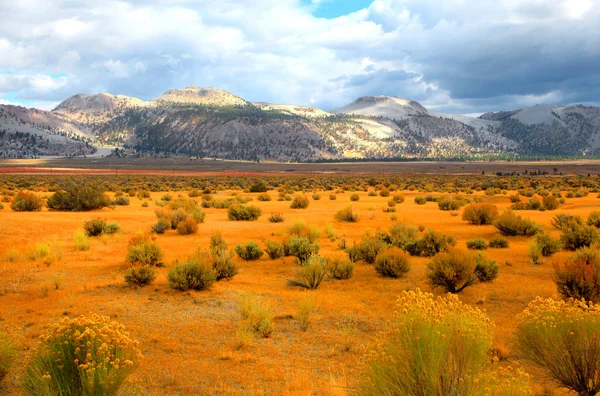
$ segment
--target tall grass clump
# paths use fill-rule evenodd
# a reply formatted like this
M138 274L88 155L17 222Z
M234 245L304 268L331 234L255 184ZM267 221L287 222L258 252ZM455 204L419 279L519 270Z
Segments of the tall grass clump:
M335 215L335 219L342 222L358 222L359 218L358 214L355 212L352 205L349 205L337 211Z
M85 232L81 231L76 231L73 238L74 245L74 249L78 251L86 251L90 249L89 239Z
M239 309L240 315L243 323L243 327L249 331L262 337L267 338L271 336L275 329L273 318L274 315L272 306L257 296L244 295L240 297Z
M482 311L459 301L458 297L451 295L436 298L431 294L417 291L404 291L396 302L393 316L388 327L368 349L363 363L364 377L358 388L358 395L408 395L457 396L478 394L479 386L477 379L489 366L489 352L493 339L495 327Z
M81 316L74 318L65 318L51 328L42 338L42 344L26 368L22 381L22 390L27 395L60 395L69 396L92 395L116 395L128 377L135 369L142 356L137 343L125 330L123 326L107 317L95 315Z
M13 211L21 212L28 211L26 212L41 211L44 204L44 201L34 193L25 191L20 191L13 197L12 202L10 206Z
M520 216L515 215L512 211L507 210L495 220L493 224L503 236L532 236L542 231L541 227L530 220L524 219Z
M297 286L312 290L317 289L326 278L328 273L327 269L326 262L322 257L317 256L313 256L308 259L306 263L297 269L293 279L288 280L288 284L291 286Z
M312 225L308 225L303 219L297 219L292 225L287 228L287 232L290 237L301 238L306 238L312 243L320 238L320 232L317 226Z
M458 249L451 249L447 251L438 253L427 266L428 273L427 274L429 281L434 288L441 287L451 293L458 293L468 287L480 282L489 282L495 279L498 275L499 267L495 261L489 260L481 253L476 254Z
M579 300L570 299L566 301L559 301L538 297L528 305L525 311L517 317L517 326L515 332L515 343L520 354L527 360L539 366L548 377L560 387L564 387L582 396L592 396L600 392L600 330L600 306Z
M0 381L2 381L7 374L9 370L13 365L15 361L16 355L16 347L14 343L4 331L0 330Z
M472 203L466 206L464 210L462 215L462 219L472 224L477 225L486 225L491 224L497 218L499 214L496 206L486 202L480 203Z
M305 332L310 328L313 318L316 312L316 304L312 296L304 296L296 303L296 309L297 313L296 318L301 330Z

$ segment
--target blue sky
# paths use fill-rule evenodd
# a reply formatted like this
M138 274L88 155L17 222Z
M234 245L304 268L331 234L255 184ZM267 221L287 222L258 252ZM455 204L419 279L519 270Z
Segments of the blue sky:
M326 110L340 106L366 95L391 95L413 99L435 111L469 114L526 107L540 103L600 105L600 0L236 0L107 0L100 2L81 0L21 0L0 2L0 102L50 109L73 94L106 92L137 97L146 100L156 98L170 88L182 88L191 84L226 89L248 100L317 106Z

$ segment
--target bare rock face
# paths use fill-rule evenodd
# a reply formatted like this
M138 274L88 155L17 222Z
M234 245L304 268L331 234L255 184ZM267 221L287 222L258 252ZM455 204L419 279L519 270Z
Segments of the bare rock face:
M249 103L241 98L227 91L214 88L199 88L194 85L191 85L183 89L170 89L154 101L170 102L184 104L192 104L212 106L241 106L246 105Z
M425 115L429 112L420 103L408 99L392 96L366 96L356 99L354 102L331 111L333 113L339 114L343 113L356 115L377 116L386 117L396 119L405 119L408 117L416 115Z

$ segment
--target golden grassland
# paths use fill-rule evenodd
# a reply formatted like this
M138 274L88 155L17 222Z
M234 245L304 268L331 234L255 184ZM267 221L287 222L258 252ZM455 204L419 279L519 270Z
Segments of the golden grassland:
M453 235L462 248L467 240L477 237L489 240L498 234L494 226L471 226L459 216L440 210L435 202L417 206L412 199L422 193L403 191L406 202L396 205L396 213L383 213L389 199L359 191L360 201L350 202L351 192L339 193L336 201L329 200L327 191L318 202L311 199L308 209L290 209L290 201L277 201L277 192L269 191L273 201L261 202L256 199L259 194L242 194L254 198L251 204L261 207L263 215L255 222L228 221L226 209L205 208L206 220L195 235L181 236L174 231L155 237L165 254L166 268L159 268L157 280L149 288L128 288L123 279L128 241L139 232L148 232L156 220L154 201L144 208L139 198L131 198L131 205L89 212L12 212L8 204L0 213L0 323L20 346L19 361L3 384L9 394L20 394L19 381L23 368L45 329L65 316L93 313L109 316L124 324L140 344L144 359L130 382L144 394L332 395L346 395L355 382L364 346L384 328L401 291L416 288L432 291L426 280L426 268L429 258L411 257L412 270L402 279L391 279L380 277L370 265L358 263L351 280L324 282L316 291L306 291L286 285L297 266L291 257L271 261L266 254L258 261L245 262L236 257L241 270L233 279L216 283L211 290L180 292L168 288L166 273L175 262L184 260L199 247L208 248L210 233L220 230L230 247L253 240L263 246L267 239L282 239L288 226L298 218L321 229L321 256L344 255L337 245L341 238L358 242L366 231L387 230L393 222L392 214L400 221ZM533 265L527 254L529 237L509 237L509 249L487 249L484 254L500 264L500 275L495 281L470 287L460 294L461 301L486 310L497 326L495 345L508 360L516 358L511 349L511 332L517 316L535 296L550 297L557 291L551 278L553 261L562 262L570 253L560 252L540 265ZM251 344L240 347L236 336L240 323L238 305L241 295L254 294L271 303L275 313L275 331L271 338L255 338ZM559 213L578 214L585 218L600 202L594 193L585 197L569 199L555 211L524 211L518 213L536 222L555 237L559 233L550 226L551 217ZM91 248L87 251L74 251L73 234L82 229L84 221L99 217L122 225L117 235L90 238ZM36 243L62 246L62 257L48 264L28 258L28 249ZM308 295L314 299L318 309L308 330L302 331L298 322L298 302ZM359 223L341 223L334 219L335 212L351 203L361 217ZM484 198L502 210L510 206L509 194ZM534 369L524 366L533 375L536 389L542 390L547 384ZM323 230L327 223L333 224L337 238L334 242L325 237ZM271 212L279 212L286 218L284 223L269 223L268 218ZM354 329L344 330L341 325L349 317L357 324ZM226 191L214 195L220 200L231 195ZM154 192L151 200L158 200L166 193ZM473 195L485 197L482 191Z

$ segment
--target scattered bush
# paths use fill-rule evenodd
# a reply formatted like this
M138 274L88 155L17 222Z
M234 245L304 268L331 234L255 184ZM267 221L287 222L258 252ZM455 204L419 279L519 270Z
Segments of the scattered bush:
M136 341L129 336L122 325L105 316L93 315L89 316L80 316L74 319L66 318L54 325L42 339L43 343L27 367L23 376L22 385L23 392L28 395L116 395L128 377L137 367L141 354Z
M585 254L580 254L561 265L557 263L553 264L555 272L553 278L554 282L556 283L559 294L564 298L583 299L590 302L600 303L600 260L596 251L593 255Z
M498 274L498 266L494 261L486 260L482 254L477 255L457 249L451 249L445 252L441 252L436 255L428 265L428 278L433 287L443 287L447 292L454 293L459 293L467 287L471 286L479 282L487 282L496 278Z
M354 263L347 258L335 257L330 257L325 259L327 271L330 277L334 279L342 280L346 280L352 278L354 271Z
M303 237L294 237L287 240L284 247L285 255L295 257L300 265L304 265L308 260L312 256L318 254L320 249L320 245L315 242L311 242L309 238Z
M219 281L225 279L230 279L234 277L239 272L239 268L233 259L232 255L229 251L225 250L218 250L214 249L216 250L212 250L212 266L216 276L216 280Z
M265 202L270 201L272 200L270 195L266 193L262 193L264 194L260 194L257 198L258 201L262 201Z
M525 311L516 318L518 322L515 333L515 345L524 358L540 367L550 379L560 386L582 395L594 395L600 392L600 318L600 306L576 300L558 301L538 297L528 305Z
M423 205L427 203L427 201L425 197L419 196L414 198L414 202L418 205Z
M117 196L111 203L111 205L120 206L126 206L130 205L130 201L127 197L123 196Z
M229 220L238 221L254 221L258 219L262 215L262 211L259 207L253 206L246 206L239 204L234 204L229 207L228 212L228 216Z
M385 277L398 278L402 277L410 271L411 266L410 266L408 254L402 250L397 248L389 248L379 253L376 257L374 265L376 272Z
M540 254L545 257L551 256L561 250L561 242L552 238L549 234L543 232L537 234L533 239L534 243L538 246Z
M254 242L250 241L245 245L238 245L235 247L235 251L242 259L247 261L256 260L260 259L264 253L262 249Z
M241 297L239 310L241 317L244 322L244 327L254 333L266 338L271 336L275 329L275 326L273 322L273 310L270 304L266 303L259 298L246 295Z
M455 245L456 241L454 237L438 232L432 231L428 231L419 239L408 245L407 245L406 249L412 256L421 256L430 257Z
M366 234L363 238L359 244L354 245L350 251L348 251L349 256L350 260L354 262L360 260L362 260L369 264L374 264L377 256L377 255L387 248L387 244L382 240L380 235L374 235Z
M284 217L279 213L272 213L268 219L269 222L274 223L279 223L284 222Z
M41 211L44 204L43 200L34 193L32 192L20 191L13 197L12 202L10 207L14 211L21 212L25 211L30 212L37 211Z
M600 228L600 212L596 211L592 211L588 216L586 223L588 226L592 226L596 228Z
M202 262L198 260L192 260L178 265L169 271L167 275L169 286L174 289L182 291L193 290L199 290L210 289L218 277L211 264L206 262Z
M488 243L489 248L508 248L509 244L508 240L502 237L496 237L491 240L490 239L489 244Z
M454 198L445 198L438 201L438 206L440 210L445 211L455 211L459 209L465 204L462 200Z
M60 189L55 192L47 201L48 208L61 211L89 211L104 208L110 204L108 197L104 194L105 190L100 184L87 183L76 183L72 181L68 181L60 184Z
M418 232L417 228L405 224L401 222L396 222L390 227L388 236L390 244L404 250L406 250L408 246L414 244L418 239Z
M543 207L547 210L553 210L557 209L559 205L559 201L558 200L555 196L551 195L547 195L542 198Z
M307 260L306 264L297 269L294 279L288 280L288 284L291 286L299 286L308 289L313 290L318 288L327 275L327 269L323 258L316 256L312 256Z
M400 204L404 202L405 201L405 197L399 194L395 194L393 197L393 200L398 204Z
M480 203L472 203L466 206L464 210L462 215L462 219L469 222L470 224L479 225L486 225L491 224L498 216L498 211L496 206L486 202Z
M315 200L316 201L321 199L321 195L316 193L312 195L313 200Z
M349 205L337 211L335 215L336 220L343 222L358 222L359 218L358 214L353 209L352 205Z
M556 229L561 230L565 228L571 227L574 225L583 225L584 223L580 216L576 215L563 214L555 215L551 221L551 223Z
M493 224L502 235L511 236L516 236L520 235L527 236L531 236L542 231L540 227L532 221L524 219L522 217L515 215L511 210L507 210L494 221Z
M177 233L180 235L186 235L195 234L198 230L198 225L194 219L190 217L189 217L184 220L178 223L177 228Z
M284 257L285 253L283 244L279 242L270 240L267 240L266 245L266 251L268 255L271 259L277 259L283 257Z
M164 234L167 230L171 228L171 222L163 218L159 218L157 223L153 226L151 227L151 231L157 234Z
M573 251L583 247L589 247L598 240L600 235L598 229L593 226L583 225L576 220L571 219L562 224L560 241L565 249Z
M315 226L306 224L305 220L299 219L292 224L287 230L288 234L292 237L303 237L307 238L311 243L314 242L320 238L320 234L319 229Z
M335 200L337 199L337 195L335 194L330 194L329 196L329 200Z
M414 291L403 291L393 310L393 317L388 327L370 347L365 364L365 378L358 390L359 395L472 395L485 393L477 378L488 367L489 352L494 336L494 325L481 311L466 304L461 303L456 296L435 297L418 289Z
M355 193L350 196L350 200L354 202L355 202L359 201L360 197L359 195Z
M163 251L157 243L146 237L133 238L130 242L127 255L126 256L126 262L130 264L157 266L162 265Z
M290 208L295 209L306 209L309 205L309 201L306 197L302 196L296 196L292 201Z
M106 225L107 225L105 221L99 218L97 218L87 221L84 222L84 232L85 232L87 236L98 236L102 234Z
M210 238L209 245L211 253L215 254L219 254L227 250L228 245L220 231L214 231L210 236Z
M142 287L151 284L155 280L156 276L156 272L151 266L147 265L140 266L134 266L129 268L126 272L124 276L125 281L128 285Z
M468 249L475 250L483 250L487 249L488 245L487 245L486 241L481 238L476 238L466 242L466 246Z

